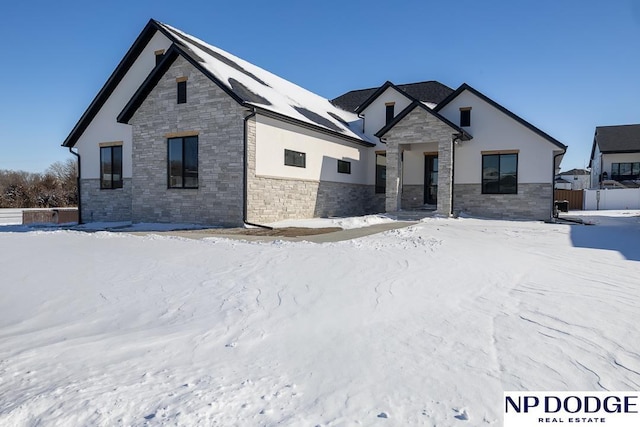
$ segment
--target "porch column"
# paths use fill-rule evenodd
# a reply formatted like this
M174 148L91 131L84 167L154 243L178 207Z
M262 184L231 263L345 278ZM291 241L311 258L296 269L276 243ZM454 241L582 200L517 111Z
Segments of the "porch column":
M386 158L386 177L385 210L387 212L398 212L401 208L401 191L400 187L401 161L399 150L399 143L392 141L387 141Z
M451 216L451 200L453 184L453 153L454 145L450 138L445 138L441 137L438 142L438 180L437 213L444 216Z

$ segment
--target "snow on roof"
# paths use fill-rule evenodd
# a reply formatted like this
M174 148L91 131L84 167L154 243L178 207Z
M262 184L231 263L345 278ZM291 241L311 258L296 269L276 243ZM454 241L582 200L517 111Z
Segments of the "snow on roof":
M366 136L358 131L359 126L352 125L359 120L356 114L345 111L335 106L328 100L246 61L166 24L160 24L181 43L201 59L202 66L236 95L250 105L333 131L349 137L372 143Z

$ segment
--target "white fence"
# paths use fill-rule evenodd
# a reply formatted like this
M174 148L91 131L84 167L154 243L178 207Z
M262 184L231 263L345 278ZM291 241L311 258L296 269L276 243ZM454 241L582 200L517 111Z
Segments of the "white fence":
M589 190L584 190L584 210L613 210L636 209L640 209L640 188L635 188L631 189L611 189Z

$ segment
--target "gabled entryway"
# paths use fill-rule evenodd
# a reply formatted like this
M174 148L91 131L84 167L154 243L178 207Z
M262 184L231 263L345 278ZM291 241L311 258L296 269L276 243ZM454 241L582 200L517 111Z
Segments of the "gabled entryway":
M387 212L393 212L408 208L415 208L416 203L424 205L435 205L437 214L449 216L452 212L453 152L454 142L458 140L464 141L472 139L469 134L420 102L414 102L399 114L388 124L376 134L387 145L386 190L386 200L385 207ZM420 183L413 183L420 174L423 178Z

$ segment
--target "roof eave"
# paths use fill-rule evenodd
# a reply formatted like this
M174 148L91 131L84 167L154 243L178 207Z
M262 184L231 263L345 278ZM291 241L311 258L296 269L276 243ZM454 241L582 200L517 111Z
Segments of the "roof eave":
M74 147L77 142L91 122L100 110L113 91L124 77L140 54L151 39L157 30L161 30L163 34L167 35L158 22L152 19L150 19L120 62L88 107L62 144L65 147Z
M480 98L500 111L513 119L530 130L537 134L562 150L566 151L568 147L543 131L520 117L475 89L466 83L464 83L434 108L434 111L439 112L442 108L448 104L465 90L467 90L476 96Z

